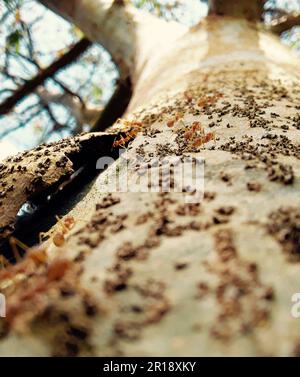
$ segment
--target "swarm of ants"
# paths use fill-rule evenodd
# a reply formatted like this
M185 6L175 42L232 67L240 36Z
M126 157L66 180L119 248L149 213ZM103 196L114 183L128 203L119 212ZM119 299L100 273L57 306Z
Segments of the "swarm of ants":
M57 215L56 217L57 221L56 225L47 232L41 232L39 235L39 245L31 248L26 245L15 237L10 237L9 242L12 253L16 261L18 262L22 260L21 254L19 250L21 250L26 253L29 257L34 259L45 260L44 256L42 256L41 250L46 248L44 246L44 241L50 239L56 247L61 247L64 243L66 234L73 228L75 224L75 220L73 216L67 216L61 220ZM12 264L8 260L4 255L0 255L0 269L7 267Z
M205 131L203 127L200 123L201 122L193 122L192 124L184 134L184 138L189 141L190 141L192 148L197 148L210 141L213 140L215 141L215 132L211 132L205 133Z
M206 133L203 127L200 122L194 121L187 129L183 135L185 140L190 142L191 148L198 148L204 144L212 140L216 141L215 140L215 132L210 132ZM202 108L215 103L219 98L224 97L222 93L217 92L212 95L201 97L198 101L197 106ZM181 112L177 112L174 117L167 121L167 126L170 128L174 126L176 122L181 122L184 127L187 127L183 120L184 114ZM190 91L185 91L183 94L186 101L190 103L195 100L193 93Z
M61 219L57 217L57 224L49 231L40 233L39 238L40 242L37 246L29 247L15 237L10 237L9 242L13 256L18 263L14 265L3 255L0 255L0 289L5 289L25 279L26 275L25 272L27 271L36 269L39 265L46 265L48 260L47 253L47 248L44 240L50 240L55 246L60 247L65 243L65 235L71 230L75 224L75 220L73 216L66 216L65 218ZM49 271L51 271L51 276L61 275L62 271L65 267L64 266L68 264L66 260L59 260L53 261L48 267ZM25 257L21 257L21 251L25 253Z
M121 121L124 126L130 128L128 129L130 130L125 132L125 136L120 138L119 140L115 140L113 144L113 148L120 147L125 147L130 141L134 139L142 127L142 123L137 121L133 121L125 120L118 119L117 123L118 125Z
M205 106L213 104L217 102L219 98L222 98L223 96L223 94L219 92L217 92L210 96L205 96L201 98L200 99L198 102L198 106L201 107L205 107Z
M215 132L210 132L206 133L198 121L193 123L189 130L185 134L185 139L188 140L188 139L192 141L192 147L196 148L212 140L216 141L215 140ZM126 147L127 144L136 137L137 134L141 131L143 124L138 121L134 121L126 120L119 118L115 124L122 124L125 128L129 128L129 130L124 132L124 136L119 139L114 141L113 146L114 148L119 147ZM208 105L214 104L219 98L223 97L223 93L217 92L212 95L201 97L197 104L200 107L204 107ZM183 123L184 113L178 111L175 116L167 121L167 126L170 128L174 126L176 122L180 121ZM194 100L194 96L192 91L185 91L183 94L185 99L189 103Z
M215 140L215 132L209 132L205 133L204 127L198 121L194 121L190 126L189 125L183 135L184 139L188 142L192 148L198 148L204 144L212 140L216 141ZM183 117L182 114L178 114L180 115L176 115L173 119L168 121L167 126L169 127L173 127L173 126L178 120L182 122L182 124L186 129L186 124L182 121Z

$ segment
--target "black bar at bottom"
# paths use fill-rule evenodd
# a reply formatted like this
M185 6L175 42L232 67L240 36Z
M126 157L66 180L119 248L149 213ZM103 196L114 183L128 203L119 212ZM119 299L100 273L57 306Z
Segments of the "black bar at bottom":
M55 373L60 376L64 373L70 375L73 371L77 376L84 372L84 377L103 376L112 374L129 375L150 375L155 373L164 374L170 373L177 374L195 374L202 375L204 372L234 375L235 373L240 376L246 372L260 374L264 369L269 373L273 370L277 373L290 373L294 370L299 373L300 369L300 362L299 358L187 358L183 357L175 358L143 357L101 358L95 357L93 358L0 358L1 376L8 372L10 376L18 372L25 376L30 375L30 377L43 375L45 372L50 373Z

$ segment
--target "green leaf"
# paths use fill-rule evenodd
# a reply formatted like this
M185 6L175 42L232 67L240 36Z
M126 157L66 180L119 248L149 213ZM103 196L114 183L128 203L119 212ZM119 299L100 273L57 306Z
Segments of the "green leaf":
M103 91L102 92L102 88L99 87L95 85L94 84L92 91L93 96L96 98L102 97Z
M8 35L7 40L7 44L8 42L9 47L12 47L16 49L16 51L18 51L20 46L20 41L22 37L22 33L18 30L16 30L14 31Z

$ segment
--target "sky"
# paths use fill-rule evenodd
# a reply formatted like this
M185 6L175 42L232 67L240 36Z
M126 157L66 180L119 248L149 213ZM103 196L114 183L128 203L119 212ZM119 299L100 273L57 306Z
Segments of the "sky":
M113 92L114 82L117 77L117 72L107 52L101 47L95 45L74 64L59 72L56 77L73 91L77 92L91 103L95 100L100 106L107 101ZM82 37L82 33L76 28L54 13L34 1L27 1L21 9L22 20L29 24L35 20L32 30L33 43L37 52L36 57L41 67L46 67L65 52L77 40ZM11 143L18 150L30 149L41 141L49 123L49 119L45 112L31 118L30 114L35 115L36 108L26 114L26 121L20 129L1 138L6 144ZM0 137L4 133L19 124L19 119L23 117L22 112L32 106L39 101L35 95L31 95L15 107L14 111L8 115L0 117ZM12 58L10 62L10 73L29 79L35 76L38 70L35 66L24 60L20 61ZM10 31L3 22L0 26L0 67L4 65L6 37ZM68 115L62 106L53 106L53 110L63 124L66 120ZM92 63L99 68L98 72L93 78L93 85L85 85L91 77ZM12 87L12 80L6 80L1 75L0 80L0 88ZM46 84L48 89L56 91L61 89L49 79ZM54 135L47 140L51 141L71 133L67 130L59 135ZM2 0L0 0L0 20L5 11ZM100 97L94 94L94 87L101 88ZM21 42L19 50L24 56L26 51Z

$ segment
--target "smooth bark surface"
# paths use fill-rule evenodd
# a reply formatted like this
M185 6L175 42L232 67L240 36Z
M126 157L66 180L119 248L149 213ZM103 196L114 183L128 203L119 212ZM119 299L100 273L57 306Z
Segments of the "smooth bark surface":
M174 40L186 31L186 28L181 25L174 22L168 23L149 14L138 10L125 1L101 0L65 0L61 1L53 0L41 0L40 2L73 22L92 40L101 44L110 53L120 72L121 79L125 79L130 76L134 82L142 69L143 70L149 55L154 50L163 50L167 47L169 42Z

